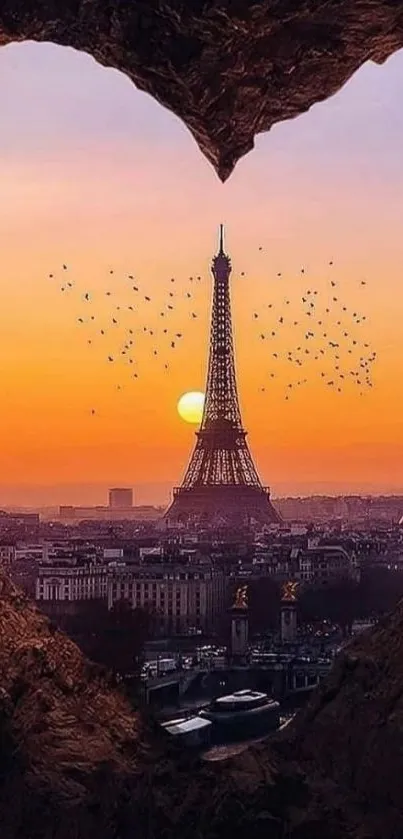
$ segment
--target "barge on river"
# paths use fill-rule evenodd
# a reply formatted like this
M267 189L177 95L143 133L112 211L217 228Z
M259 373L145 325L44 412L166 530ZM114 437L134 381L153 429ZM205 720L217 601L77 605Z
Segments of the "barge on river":
M239 691L229 695L217 698L206 708L200 711L199 717L212 723L212 740L222 743L231 740L241 740L265 735L278 729L280 724L280 706L278 702L270 698L267 694L247 689Z

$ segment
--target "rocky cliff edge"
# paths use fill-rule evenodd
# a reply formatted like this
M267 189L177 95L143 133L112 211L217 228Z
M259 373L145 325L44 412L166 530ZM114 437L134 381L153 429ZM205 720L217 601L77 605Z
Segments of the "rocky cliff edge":
M355 641L337 663L329 679L292 726L276 738L220 763L207 763L166 745L148 719L132 712L124 697L113 688L99 668L86 661L76 646L54 628L6 577L0 576L0 814L2 839L133 839L137 835L145 839L279 839L399 839L403 834L403 806L398 798L403 760L402 716L403 670L403 607L369 637Z

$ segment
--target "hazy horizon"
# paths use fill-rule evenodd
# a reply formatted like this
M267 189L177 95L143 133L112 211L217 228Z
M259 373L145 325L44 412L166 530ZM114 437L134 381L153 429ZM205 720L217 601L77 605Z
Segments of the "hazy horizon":
M105 506L108 502L108 489L114 486L132 486L134 493L134 506L144 505L165 506L170 502L173 484L166 482L131 485L123 482L112 481L107 484L65 484L41 486L8 486L0 485L0 508L23 507L56 507L65 505L82 506ZM403 495L403 484L393 486L377 487L372 483L340 484L335 487L334 482L318 482L313 485L302 482L294 485L285 483L273 488L271 493L273 499L288 497L308 497L322 495L332 497L352 495L381 496Z

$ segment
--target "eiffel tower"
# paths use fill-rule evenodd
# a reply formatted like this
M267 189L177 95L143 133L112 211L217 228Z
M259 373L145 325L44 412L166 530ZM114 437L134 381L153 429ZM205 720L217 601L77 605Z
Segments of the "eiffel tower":
M208 372L203 416L199 430L196 435L197 441L181 486L173 489L173 500L165 515L168 525L183 524L242 526L249 526L253 523L278 523L282 520L271 504L269 489L262 486L246 440L247 432L243 429L237 390L231 315L230 288L231 261L224 249L224 228L220 225L219 252L213 259L212 274L214 279Z

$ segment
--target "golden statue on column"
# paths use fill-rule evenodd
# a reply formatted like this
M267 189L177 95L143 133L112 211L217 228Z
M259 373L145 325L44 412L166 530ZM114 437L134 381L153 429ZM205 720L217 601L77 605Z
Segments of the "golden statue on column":
M248 609L248 595L247 597L248 589L248 585L243 585L245 586L238 587L236 591L233 606L234 609Z
M298 582L288 581L283 584L282 589L282 598L281 598L283 602L294 602L297 600L297 596Z

